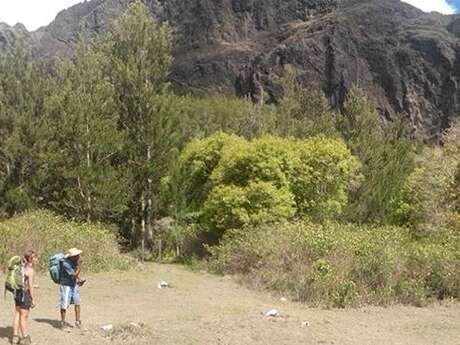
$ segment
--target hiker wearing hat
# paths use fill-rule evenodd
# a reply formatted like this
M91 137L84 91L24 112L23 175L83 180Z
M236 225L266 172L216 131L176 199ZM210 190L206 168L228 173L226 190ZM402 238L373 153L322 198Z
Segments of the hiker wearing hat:
M82 251L76 248L70 248L62 261L60 283L59 281L60 301L61 323L61 328L65 328L69 326L66 322L66 312L69 306L73 303L75 310L75 326L79 328L81 327L80 311L80 297L79 286L83 285L84 281L80 279L79 275L81 270L81 257Z

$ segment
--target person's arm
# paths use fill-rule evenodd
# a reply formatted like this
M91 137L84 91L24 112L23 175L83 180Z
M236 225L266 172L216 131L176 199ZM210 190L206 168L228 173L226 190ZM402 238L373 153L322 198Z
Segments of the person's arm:
M79 263L75 270L75 276L77 280L77 282L80 278L79 276L81 271L81 267Z
M28 273L28 278L29 276L28 283L29 286L28 286L30 293L32 301L32 306L33 308L36 304L35 293L35 271L34 269L30 269Z
M67 261L63 261L62 263L62 267L66 273L70 276L75 276L76 274L75 270L73 268Z
M82 281L80 277L81 270L82 264L82 262L81 257L80 257L77 262L76 271L75 269L76 273L76 277L77 283L80 283Z

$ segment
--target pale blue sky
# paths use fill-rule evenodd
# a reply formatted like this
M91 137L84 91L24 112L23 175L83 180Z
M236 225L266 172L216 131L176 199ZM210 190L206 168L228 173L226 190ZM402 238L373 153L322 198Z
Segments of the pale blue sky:
M10 25L14 25L18 22L22 23L31 31L35 30L41 26L48 25L55 17L60 10L67 8L77 3L82 2L82 0L0 0L0 22L5 22ZM403 0L425 11L436 11L448 14L456 12L460 9L460 0Z
M437 11L442 13L449 14L457 12L460 8L460 0L402 0L411 4L416 7L428 12L431 11Z
M53 21L58 12L75 4L84 1L82 0L0 0L0 22L5 22L10 25L13 25L19 22L23 23L29 31L33 31L42 26L48 25L52 21Z

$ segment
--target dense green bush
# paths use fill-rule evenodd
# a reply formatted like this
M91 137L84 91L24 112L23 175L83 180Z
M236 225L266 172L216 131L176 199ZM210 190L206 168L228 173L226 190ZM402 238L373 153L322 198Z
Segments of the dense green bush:
M246 282L254 287L273 290L312 305L334 306L338 307L362 305L368 303L382 305L396 302L421 305L431 298L460 297L460 243L458 235L447 238L432 239L426 242L413 242L409 229L398 227L364 227L332 223L320 225L308 222L302 222L273 226L268 225L247 229L233 230L227 233L219 246L211 248L212 257L210 261L211 269L220 273L241 274Z
M175 203L183 202L187 210L197 210L205 201L212 186L210 179L212 173L220 161L223 147L226 145L233 147L245 141L234 135L229 135L222 132L219 132L207 138L190 142L184 149L179 158L176 167L171 183L177 187L175 190L178 195ZM179 197L183 195L183 200Z
M94 272L115 269L128 269L131 261L126 257L120 254L117 239L115 232L104 226L97 224L77 223L66 220L47 211L32 211L4 221L0 223L0 267L4 268L9 258L14 255L21 255L30 248L37 252L40 257L40 268L46 271L49 257L58 252L64 252L70 248L77 247L83 251L84 270Z
M295 214L295 208L293 196L287 188L278 188L272 183L259 181L257 182L251 182L246 186L242 187L233 185L221 185L213 189L207 200L204 204L202 211L205 225L219 235L228 229L239 228L248 225L254 225L266 223L274 223L287 220Z
M228 229L257 224L282 222L294 216L323 220L340 215L347 202L348 193L359 181L359 164L342 141L319 136L303 140L288 139L271 136L265 136L249 141L239 137L221 133L217 133L210 137L190 143L180 155L176 171L170 180L171 190L177 191L175 202L176 213L180 215L195 214L195 219L208 231L218 237Z
M295 159L292 170L289 177L292 193L294 193L299 216L306 215L319 220L330 219L341 214L343 209L348 201L348 192L356 188L359 184L361 178L358 172L360 166L356 158L353 157L343 142L326 138L321 136L311 138L301 142L296 143L294 148L295 152Z
M444 146L428 148L419 156L417 166L411 175L406 179L404 187L401 191L396 207L401 222L408 224L412 228L415 238L428 237L447 231L459 232L460 209L458 200L460 200L460 167L459 163L460 157L460 123L457 123L445 133L443 140Z
M278 188L290 186L288 178L291 172L296 156L295 150L300 143L292 140L270 136L265 136L251 141L242 141L236 144L232 143L223 146L221 159L211 175L212 185L232 185L245 186L252 181L264 181L273 183Z

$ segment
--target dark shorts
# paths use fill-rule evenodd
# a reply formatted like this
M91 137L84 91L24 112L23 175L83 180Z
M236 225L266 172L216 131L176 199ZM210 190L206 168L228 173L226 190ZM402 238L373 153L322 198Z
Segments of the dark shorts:
M19 289L21 290L16 290L14 297L15 305L16 307L20 307L20 309L28 310L31 308L32 304L32 298L29 290L25 290Z

